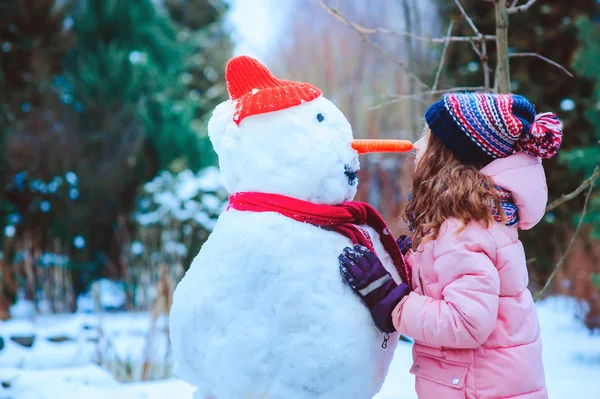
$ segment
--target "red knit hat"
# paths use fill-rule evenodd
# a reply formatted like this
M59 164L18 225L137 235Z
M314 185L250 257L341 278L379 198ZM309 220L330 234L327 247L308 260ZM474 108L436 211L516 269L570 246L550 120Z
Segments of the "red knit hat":
M311 101L322 95L322 91L311 84L277 79L271 73L266 67L253 58L246 56L239 56L231 59L228 63L226 69L226 78L229 95L235 106L236 110L233 120L239 125L244 118L249 116L282 110Z

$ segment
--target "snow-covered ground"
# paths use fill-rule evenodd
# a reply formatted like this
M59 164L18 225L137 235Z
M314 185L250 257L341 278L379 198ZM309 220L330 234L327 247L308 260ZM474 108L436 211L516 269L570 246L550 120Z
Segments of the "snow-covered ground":
M144 359L150 319L147 314L104 314L100 320L94 315L64 315L39 317L34 323L21 320L0 323L0 335L5 345L0 351L0 382L8 387L0 386L0 399L54 399L95 398L128 399L191 398L194 388L174 378L146 383L120 383L107 371L91 363L98 360L98 334L97 326L101 324L103 337L110 341L115 356L121 360L125 359L134 364ZM552 298L540 304L538 309L542 327L547 383L551 399L600 399L600 334L590 334L573 315L580 310L574 301L561 298ZM401 342L398 348L385 385L376 399L415 399L413 376L408 373L411 363L411 344ZM152 360L158 362L168 358L162 321L160 321L152 345ZM26 348L12 341L10 337L36 336L32 348ZM62 342L53 342L60 338L70 338Z

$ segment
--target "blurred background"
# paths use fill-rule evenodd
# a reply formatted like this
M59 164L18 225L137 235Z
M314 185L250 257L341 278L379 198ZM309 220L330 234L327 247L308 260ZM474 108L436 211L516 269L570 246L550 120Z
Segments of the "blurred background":
M102 380L102 385L171 378L171 357L168 340L168 312L174 287L210 233L228 198L219 178L218 161L207 138L206 125L214 106L228 97L223 75L225 64L232 55L247 54L256 57L280 77L314 83L348 116L356 137L417 139L422 133L424 108L444 90L485 86L495 64L495 42L477 35L495 35L496 25L493 1L461 0L477 31L460 11L455 0L229 0L0 0L0 320L0 398L71 397L67 396L36 396L35 386L62 378L59 369L66 369L72 381ZM561 204L549 210L540 226L522 235L528 256L532 292L539 292L556 270L542 298L553 326L572 335L556 336L556 344L572 348L565 356L576 362L579 378L600 374L600 190L589 183L600 161L600 0L509 1L509 7L525 7L510 16L509 40L511 91L528 96L540 112L554 111L566 122L562 156L545 163L551 202L573 192ZM407 156L370 155L362 158L358 199L370 202L385 216L397 235L404 227L398 218L408 193L412 162ZM125 398L146 390L159 398L174 390L174 385L132 385ZM176 380L169 381L188 395L193 391ZM566 358L557 358L556 375L561 375ZM428 82L430 91L426 94L420 82ZM577 343L591 349L578 351Z

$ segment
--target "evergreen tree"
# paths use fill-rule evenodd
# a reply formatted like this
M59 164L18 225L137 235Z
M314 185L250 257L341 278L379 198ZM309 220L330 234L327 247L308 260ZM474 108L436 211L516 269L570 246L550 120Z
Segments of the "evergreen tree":
M582 78L588 78L593 89L592 95L588 98L583 100L581 107L586 110L585 114L590 124L590 131L594 133L584 141L581 146L563 154L562 160L573 170L589 175L593 173L594 169L600 165L600 20L582 16L577 22L582 44L576 54L574 65L575 70ZM600 240L600 190L596 181L596 188L590 200L589 209L585 221L591 224L594 229L594 237Z
M126 218L133 208L138 187L156 174L159 169L168 169L174 160L183 158L187 163L196 168L202 165L204 148L197 131L198 99L194 97L188 70L194 47L189 35L184 32L156 2L149 0L126 2L119 0L87 0L79 3L74 26L78 44L67 58L68 77L65 82L63 94L79 114L78 127L83 155L76 167L80 177L82 200L87 204L86 215L78 215L78 230L90 241L85 254L99 265L113 265L110 276L125 278L126 270L121 254L123 238L132 227Z
M224 67L227 61L231 56L233 46L230 37L230 32L225 28L224 16L228 9L227 5L224 1L206 0L165 0L165 5L170 15L178 24L180 31L178 36L191 45L192 55L187 61L185 71L180 75L180 79L187 83L190 90L189 96L197 105L193 126L197 137L198 154L202 155L201 159L189 155L176 165L172 165L172 169L180 169L187 167L195 170L204 165L216 163L216 156L209 141L206 128L209 116L216 105L227 98L227 91L224 82Z
M0 227L12 233L3 242L2 283L0 287L0 317L8 317L7 309L14 299L17 284L11 262L17 244L26 236L33 237L37 247L45 250L57 239L68 258L77 292L85 289L90 281L102 274L123 279L127 272L120 252L131 225L128 221L140 185L155 176L159 169L188 167L197 169L214 161L202 119L227 94L222 83L222 72L231 47L222 23L224 4L216 1L191 1L175 12L177 5L148 0L129 2L117 0L7 0L0 2L0 184L5 201L1 204Z
M8 317L8 308L14 301L18 282L14 262L17 243L26 231L31 232L30 237L39 245L44 245L44 232L61 218L60 213L50 215L45 212L47 201L40 209L41 200L36 186L32 187L27 183L46 179L54 173L60 173L61 163L56 161L61 156L58 143L64 143L70 129L63 123L69 118L70 112L63 104L53 82L56 75L60 72L62 59L73 43L67 17L68 3L51 0L5 0L0 3L0 188L1 192L0 217L2 259L0 263L0 319Z
M101 135L103 143L114 147L105 153L109 159L125 140L137 141L133 137L148 139L155 149L157 168L167 168L173 159L194 149L191 122L195 112L195 103L188 98L189 90L180 78L191 50L189 43L178 39L178 30L168 16L157 8L152 0L125 2L117 0L88 0L82 2L75 21L77 46L69 60L69 68L74 86L73 96L82 111L82 130L88 136L95 131ZM102 157L99 151L91 151L93 156ZM137 156L134 151L126 156Z

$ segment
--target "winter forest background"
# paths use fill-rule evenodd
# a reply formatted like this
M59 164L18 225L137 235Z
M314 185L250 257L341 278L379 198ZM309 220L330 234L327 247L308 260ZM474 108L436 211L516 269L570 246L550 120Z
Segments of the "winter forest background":
M591 388L600 373L600 186L600 41L600 1L594 0L377 0L230 0L0 0L0 321L0 393L0 398L72 397L68 396L34 396L31 386L57 382L64 368L75 382L93 377L103 385L171 378L167 325L172 290L209 234L228 197L220 183L216 159L205 130L212 109L227 97L223 69L230 56L243 53L257 57L281 77L315 83L348 116L356 137L417 139L422 130L424 109L438 94L458 88L494 89L497 58L495 1L504 1L511 8L508 47L510 90L528 96L540 111L556 111L566 124L562 156L545 163L551 206L541 225L522 235L528 253L532 292L543 291L541 304L558 330L570 332L556 337L556 346L573 349L557 360L556 376L562 375L566 360L578 362L580 378L589 379ZM412 162L408 156L363 156L358 198L376 206L399 234L404 227L397 219L407 195ZM130 385L126 398L145 390L163 398L175 386ZM191 397L190 387L176 386Z

